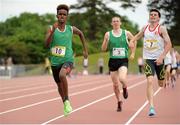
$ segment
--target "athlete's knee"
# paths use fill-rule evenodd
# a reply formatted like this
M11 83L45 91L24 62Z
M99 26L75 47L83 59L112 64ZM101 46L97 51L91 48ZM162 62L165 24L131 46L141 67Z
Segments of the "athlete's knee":
M121 83L126 83L126 79L127 78L123 77L119 79Z
M153 78L154 77L150 76L148 77L147 78L147 83L149 84L153 84Z
M114 83L113 84L113 88L115 89L119 88L119 86L118 82Z
M164 82L166 81L162 80L158 80L158 83L159 87L163 87L164 86Z
M66 76L66 72L61 70L59 74L60 79L61 78L65 78Z

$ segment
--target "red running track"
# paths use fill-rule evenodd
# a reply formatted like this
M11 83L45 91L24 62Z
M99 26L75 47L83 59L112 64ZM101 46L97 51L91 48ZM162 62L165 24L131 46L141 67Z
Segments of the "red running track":
M35 76L31 77L15 78L7 80L0 80L0 124L180 124L180 103L179 99L180 93L180 79L177 79L175 87L161 88L157 87L157 79L154 80L154 91L155 93L154 98L155 108L157 113L155 117L148 117L148 104L146 100L146 80L144 75L128 75L128 88L129 96L126 101L121 95L123 102L123 108L122 112L116 112L116 99L113 92L111 78L107 75L90 75L88 76L78 76L75 78L68 78L69 84L69 89L71 104L72 102L73 112L67 117L63 117L63 105L61 100L58 94L56 85L53 80L51 76Z

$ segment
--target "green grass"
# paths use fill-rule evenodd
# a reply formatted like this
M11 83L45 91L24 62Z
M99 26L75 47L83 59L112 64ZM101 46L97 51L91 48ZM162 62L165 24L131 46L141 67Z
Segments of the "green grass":
M88 59L89 61L88 71L91 73L98 73L98 60L101 56L104 60L104 71L107 72L108 72L108 64L109 56L109 52L105 52L107 53L101 53L93 54L89 55ZM141 56L142 50L141 48L137 48L136 52L135 59L131 61L129 61L129 73L137 73L138 71L137 59L140 54ZM75 64L76 68L78 71L82 71L83 69L83 57L76 57L75 60Z

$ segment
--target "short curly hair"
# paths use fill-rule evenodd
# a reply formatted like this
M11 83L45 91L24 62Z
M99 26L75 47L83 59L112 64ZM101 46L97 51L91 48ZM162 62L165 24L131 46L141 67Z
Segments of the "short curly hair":
M69 7L65 4L61 4L57 6L57 14L60 9L64 9L68 12L66 13L69 13Z

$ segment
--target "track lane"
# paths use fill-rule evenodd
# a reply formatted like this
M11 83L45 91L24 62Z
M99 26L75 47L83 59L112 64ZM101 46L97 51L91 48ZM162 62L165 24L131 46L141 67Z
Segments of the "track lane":
M70 98L74 109L74 112L68 117L63 117L63 106L58 94L57 90L50 93L33 95L28 97L24 97L15 99L2 101L6 104L9 110L13 109L13 101L19 102L19 107L21 107L27 102L27 107L7 113L0 115L0 124L38 124L45 123L50 120L60 116L62 117L51 121L50 124L84 124L125 124L136 111L145 103L146 99L146 84L139 85L139 86L129 90L129 96L128 100L123 100L123 111L119 113L116 112L116 102L114 94L113 96L112 83L109 76L86 76L84 81L83 76L80 77L69 79L69 84L71 96ZM155 106L157 106L157 117L151 118L147 117L148 109L147 105L132 121L131 124L162 124L167 123L172 124L172 123L176 124L180 123L179 117L180 113L179 107L180 103L178 100L180 93L180 89L177 83L174 89L171 88L163 89L155 96ZM146 78L144 76L140 76L128 75L128 85L129 87L136 84L136 82L142 81ZM54 88L52 90L56 90L56 86L51 78L46 76L46 77L40 77L39 76L40 80L36 76L34 80L43 81L40 79L44 78L46 82L37 86L45 85L54 84ZM37 91L48 91L48 86L47 89L41 90L38 89L33 91L28 91L27 95L31 93L37 93ZM3 82L3 87L11 87L12 82L6 85ZM22 89L20 85L24 86L24 83L17 83L18 85L17 89ZM15 93L10 94L6 94L10 97L14 98ZM34 100L36 103L40 103L28 107ZM16 96L22 96L23 92L18 92ZM41 99L44 100L50 100L52 97L52 100L41 103ZM97 89L94 88L105 85L104 87ZM6 90L11 92L12 87ZM173 106L172 107L169 113L169 107L169 106ZM155 85L155 91L159 88ZM169 102L163 100L168 98ZM179 78L177 82L180 83ZM101 99L103 101L96 101ZM18 81L22 81L19 78ZM1 99L2 99L2 95L0 95ZM26 87L31 87L30 85ZM163 110L167 108L168 110ZM7 99L6 97L3 99ZM10 80L7 81L10 82ZM105 97L105 99L102 98ZM23 101L26 100L26 102Z

